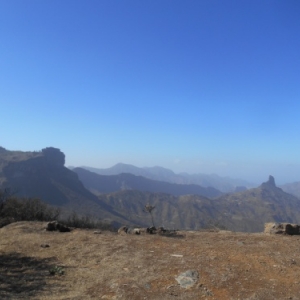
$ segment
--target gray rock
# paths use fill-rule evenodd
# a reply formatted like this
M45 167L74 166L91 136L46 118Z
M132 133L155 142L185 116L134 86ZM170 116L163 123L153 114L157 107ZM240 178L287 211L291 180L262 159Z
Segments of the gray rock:
M199 273L195 270L189 270L187 271L182 273L174 279L179 283L182 288L190 288L196 284L199 278Z

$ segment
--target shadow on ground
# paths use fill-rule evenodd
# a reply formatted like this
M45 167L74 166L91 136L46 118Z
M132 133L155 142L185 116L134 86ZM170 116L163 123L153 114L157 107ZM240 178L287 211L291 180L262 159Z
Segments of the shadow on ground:
M46 280L50 275L49 271L54 265L54 259L39 259L32 257L23 256L18 253L11 253L7 254L0 254L0 299L29 299L35 296L45 288L46 284ZM49 284L47 284L47 289L49 289Z

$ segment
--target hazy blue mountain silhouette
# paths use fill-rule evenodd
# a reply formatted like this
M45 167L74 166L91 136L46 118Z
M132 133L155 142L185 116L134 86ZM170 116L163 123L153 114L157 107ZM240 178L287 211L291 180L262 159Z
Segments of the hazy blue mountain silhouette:
M211 187L207 187L205 188L198 185L192 184L177 184L149 179L142 176L138 176L131 174L127 173L123 173L118 175L100 175L89 171L82 168L74 168L73 171L76 172L79 178L83 183L86 188L93 192L97 194L114 192L122 190L134 190L157 193L165 193L177 196L191 194L201 195L210 198L214 198L221 195L222 193L216 189Z
M255 186L255 185L244 180L238 179L234 179L227 177L222 177L215 174L194 174L182 173L176 174L171 170L161 167L157 166L153 167L148 167L140 168L129 164L119 163L110 168L102 169L84 166L80 167L93 172L102 175L118 175L124 173L129 173L138 176L142 176L151 179L159 181L163 181L171 183L184 184L194 184L199 185L203 187L213 187L223 192L234 192L238 188L243 187L250 188Z

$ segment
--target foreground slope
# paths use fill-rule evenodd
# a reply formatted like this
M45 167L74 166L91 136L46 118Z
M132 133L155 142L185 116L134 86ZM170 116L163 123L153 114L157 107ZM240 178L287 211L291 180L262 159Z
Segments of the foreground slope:
M299 299L300 291L300 283L299 279L300 263L298 252L300 245L300 239L296 236L270 236L262 234L252 234L225 232L180 232L177 238L166 237L155 235L126 235L122 236L109 232L98 234L85 230L74 230L70 233L47 232L43 229L46 224L31 222L22 222L12 224L0 229L0 299L42 299L46 300L73 299L125 299L131 300L150 299L154 300L175 299L209 299L213 300L236 299L262 299L266 300L283 299ZM188 270L198 271L199 277L194 286L189 289L181 288L174 277ZM64 271L64 275L50 275L49 270L60 266ZM41 244L48 244L48 248L42 248Z

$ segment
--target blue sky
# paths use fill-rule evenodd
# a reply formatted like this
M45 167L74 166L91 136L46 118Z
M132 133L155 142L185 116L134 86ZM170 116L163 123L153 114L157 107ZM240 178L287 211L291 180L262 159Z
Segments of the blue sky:
M279 183L300 181L300 101L300 2L296 0L285 1L241 0L232 1L212 0L180 1L104 0L98 1L56 0L0 1L0 115L2 123L0 130L0 145L11 150L39 150L48 146L60 148L66 155L66 165L78 166L83 165L104 168L122 162L142 167L159 165L178 172L201 173L216 173L222 176L236 177L258 182L265 181L271 173Z

